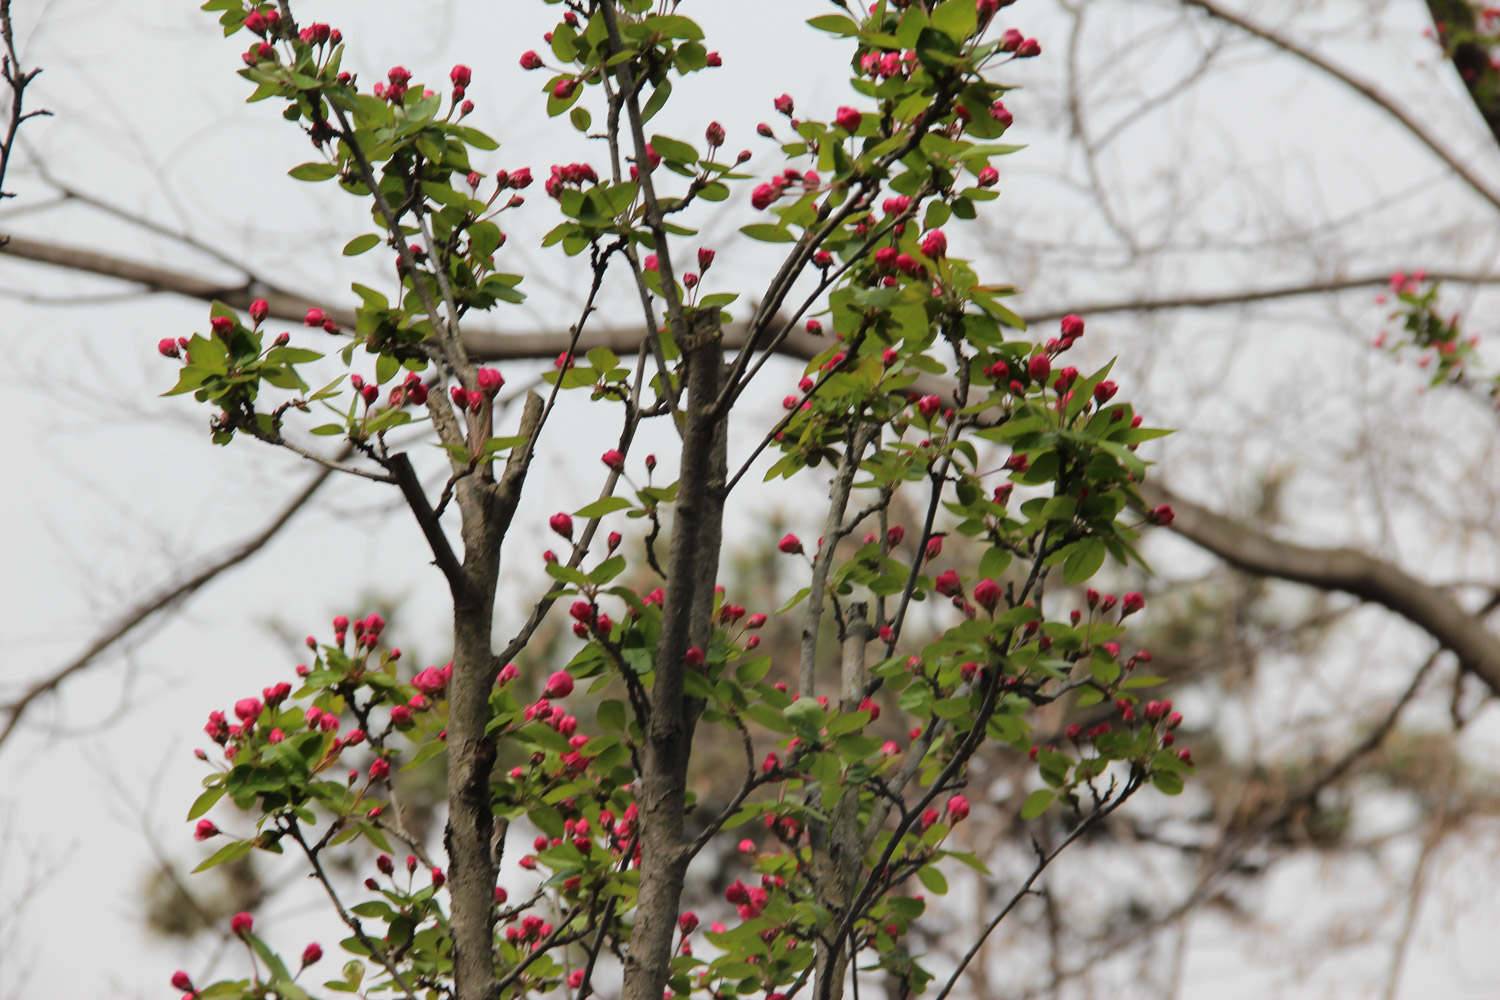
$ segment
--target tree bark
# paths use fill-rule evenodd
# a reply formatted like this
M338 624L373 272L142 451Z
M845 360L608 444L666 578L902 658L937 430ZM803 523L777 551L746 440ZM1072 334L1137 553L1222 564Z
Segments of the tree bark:
M686 652L692 645L706 652L711 632L727 470L727 420L715 420L712 413L722 374L722 336L716 313L694 315L691 332L681 339L685 359L687 392L678 491L663 617L643 750L639 808L641 867L635 918L625 962L622 1000L660 1000L669 977L673 938L689 855L684 829L687 775L695 713L685 690Z

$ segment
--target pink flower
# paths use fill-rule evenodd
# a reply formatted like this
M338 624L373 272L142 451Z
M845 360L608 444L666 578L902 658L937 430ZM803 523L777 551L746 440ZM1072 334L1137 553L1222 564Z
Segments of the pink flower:
M237 701L234 706L234 713L242 722L253 720L259 716L262 706L259 700L252 698L245 698Z
M199 820L195 828L194 839L198 841L204 841L218 835L220 831L213 822L205 818Z
M947 242L945 234L939 229L930 230L923 238L920 245L923 253L932 258L938 258L945 255L947 248Z
M1000 587L994 580L986 578L977 582L974 587L973 593L974 601L987 611L993 612L999 601L1001 594Z
M950 598L963 594L963 589L959 576L955 570L950 569L942 572L934 579L934 587L939 594Z
M967 818L970 812L970 803L963 794L955 794L947 802L946 811L952 822L957 823Z
M991 105L990 113L991 118L1007 128L1013 123L1013 115L1006 107L1003 101L997 100Z
M523 167L509 173L508 179L508 186L514 189L523 189L530 186L533 182L533 178L529 167Z
M1063 337L1071 340L1080 338L1084 334L1085 325L1084 320L1076 314L1069 314L1063 317L1060 324Z
M841 129L852 134L857 132L862 121L862 113L853 107L841 106L835 111L835 122Z
M442 669L434 666L430 666L416 674L412 682L415 687L423 693L430 696L440 694L447 686L449 675Z
M1038 354L1030 359L1028 363L1028 374L1036 381L1045 383L1051 371L1049 358L1044 354Z
M573 535L573 522L571 516L564 512L557 512L549 518L549 525L553 531L563 537L571 540Z
M476 383L480 391L491 397L498 393L505 383L505 379L499 370L491 367L480 367L476 373Z
M472 76L471 68L463 64L457 64L450 70L450 79L455 87L467 88L471 82Z
M574 679L565 671L557 671L549 677L543 693L546 698L556 700L567 696L574 690Z
M794 533L787 533L778 543L778 550L785 554L801 554L804 550L803 546L799 538Z
M372 782L386 779L390 775L391 766L389 760L383 757L378 757L370 766L368 772L369 778Z
M234 934L241 936L248 935L253 930L253 918L251 914L247 912L242 911L233 915L230 922L231 929Z
M1116 383L1110 380L1104 380L1094 386L1093 393L1093 397L1097 404L1102 405L1110 399L1116 394L1118 387Z
M1127 616L1143 609L1145 605L1145 601L1143 595L1138 592L1129 592L1124 595L1121 602L1121 618Z
M760 185L753 189L751 200L752 207L758 210L762 210L770 206L779 196L779 191L774 185L768 183Z
M941 401L937 395L929 394L920 398L917 403L918 409L925 418L931 419L934 414L940 409Z
M793 100L789 94L784 93L773 99L773 105L778 112L784 115L791 116L794 110L794 104Z

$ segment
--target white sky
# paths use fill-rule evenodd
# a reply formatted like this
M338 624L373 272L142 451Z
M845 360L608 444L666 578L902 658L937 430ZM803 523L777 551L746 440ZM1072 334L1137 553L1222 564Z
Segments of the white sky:
M152 857L141 836L142 816L165 851L184 861L201 853L181 819L203 771L190 755L206 712L286 675L298 649L275 634L299 636L376 591L406 599L391 627L403 646L441 647L444 594L412 523L379 486L340 481L266 551L48 703L4 753L0 815L13 833L0 864L0 904L30 870L48 875L12 946L25 961L0 960L0 995L29 964L28 997L159 996L182 956L142 933L135 896ZM1023 304L1041 308L1138 290L1214 289L1316 275L1328 261L1489 267L1497 249L1483 207L1402 134L1340 90L1237 41L1233 64L1124 135L1102 158L1120 217L1185 249L1138 268L1113 246L1107 223L1082 199L1059 113L1063 46L1007 75L1029 85L1008 100L1030 149L1006 162L989 263L996 278L1024 284ZM252 442L212 448L193 402L157 398L174 375L153 344L203 325L206 308L167 297L95 304L37 304L0 296L0 332L13 368L2 390L11 438L0 506L0 634L5 684L46 673L144 592L253 530L311 471ZM57 1L17 5L25 58L48 68L33 96L58 116L25 128L27 146L58 178L243 256L281 284L347 303L346 285L374 265L335 257L362 221L357 202L284 177L310 150L270 103L245 106L233 44L192 3ZM1237 496L1265 466L1308 469L1293 482L1294 530L1312 538L1381 541L1434 575L1494 575L1495 552L1434 535L1426 496L1401 490L1383 506L1369 483L1425 472L1447 481L1485 459L1490 440L1446 431L1473 427L1470 408L1430 397L1411 413L1412 384L1308 303L1291 304L1249 327L1230 316L1091 321L1093 358L1124 352L1128 394L1149 401L1154 419L1189 428L1156 451L1171 482L1219 504ZM426 80L442 80L455 60L474 65L475 124L503 141L489 167L545 166L589 154L547 127L536 86L515 64L557 11L539 4L331 2L298 4L299 16L340 26L351 45L344 63L371 80L398 61ZM1279 942L1382 903L1382 878L1298 861L1261 888L1271 926L1249 951L1211 919L1194 926L1184 996L1366 997L1386 962L1383 941L1312 969L1286 964ZM783 89L809 109L845 103L836 43L797 28L826 5L778 0L761 4L687 3L726 62L657 123L661 132L695 138L714 117L769 170L752 129ZM1495 147L1421 39L1420 1L1332 5L1331 13L1296 22L1338 58L1404 96L1434 128L1500 180ZM1132 88L1159 94L1186 71L1202 29L1177 30L1173 5L1094 1L1079 57L1096 70L1088 101L1124 110ZM518 523L536 527L507 556L507 586L518 607L532 596L545 514L579 505L597 488L597 454L614 441L579 407L565 407ZM1487 920L1443 920L1469 904L1441 893L1429 899L1402 996L1491 997L1500 966ZM539 268L529 308L499 315L507 329L562 328L585 271L554 252L522 249L551 223L539 184L506 252ZM80 208L17 219L13 230L215 274L213 262ZM115 286L0 258L0 289L73 299L117 290ZM1348 225L1275 251L1205 252L1193 244L1348 217ZM1405 630L1369 613L1360 618L1383 663L1407 670L1425 651ZM714 225L717 279L763 277L768 256ZM259 924L291 951L313 932L337 939L318 918L272 903ZM773 370L740 427L741 452L775 413L792 369ZM1372 683L1364 656L1329 663L1324 689L1294 694L1316 710L1344 684ZM1053 4L1029 0L1006 12L1048 46L1067 26ZM10 174L13 212L45 196L34 171ZM1446 491L1438 498L1445 523L1486 514ZM749 534L768 499L747 493L732 523ZM1364 298L1344 310L1362 338L1380 318ZM1273 24L1305 4L1254 3L1255 17ZM811 508L784 504L789 527L815 536ZM954 253L977 253L978 235L956 236ZM1342 460L1384 448L1369 469ZM1187 554L1170 566L1184 575L1203 562ZM1400 672L1384 671L1380 689L1400 690ZM1478 726L1472 746L1493 748L1493 734Z

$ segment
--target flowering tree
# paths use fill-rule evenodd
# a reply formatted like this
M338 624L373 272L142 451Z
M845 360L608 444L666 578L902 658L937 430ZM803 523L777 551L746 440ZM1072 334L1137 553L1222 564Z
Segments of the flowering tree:
M335 618L294 674L209 716L213 771L189 814L199 839L224 841L204 869L259 850L300 855L347 929L345 963L326 992L479 998L549 994L586 997L608 981L630 1000L677 996L840 997L862 972L879 969L895 995L956 990L968 961L1064 848L1146 785L1177 793L1192 757L1172 742L1179 714L1140 693L1158 683L1122 645L1142 598L1078 591L1110 558L1135 562L1138 529L1174 516L1141 503L1139 445L1165 432L1144 426L1103 369L1086 374L1064 362L1086 325L1074 314L1041 341L949 244L948 232L994 198L1011 115L993 71L1041 53L1039 42L996 23L1001 0L886 1L811 18L810 28L847 40L853 97L826 118L800 115L789 94L773 99L785 123L758 127L777 163L726 151L727 128L708 121L700 144L652 132L651 120L686 80L721 64L693 20L650 0L565 2L545 53L524 51L521 66L544 74L547 111L599 142L600 162L551 165L542 208L528 203L531 166L480 167L497 143L477 127L464 64L433 89L399 65L370 87L348 65L338 29L295 20L290 5L207 0L228 33L250 37L239 75L305 131L319 155L289 172L365 200L374 225L343 253L393 252L390 289L360 286L351 330L330 307L307 312L306 326L348 341L332 358L270 329L271 303L212 307L207 332L161 340L159 351L182 366L174 389L212 407L211 434L222 445L247 436L398 490L422 530L453 607L450 663L410 670L379 615ZM986 874L982 860L947 846L948 833L970 814L965 768L979 750L997 745L1036 762L1024 819L1058 809L1069 823L952 969L929 970L902 942L956 864ZM495 643L501 557L561 393L584 394L612 426L597 497L551 515L550 581L514 635ZM506 421L505 377L463 327L468 315L522 300L522 276L505 272L505 213L541 210L558 218L544 242L578 273L582 301L544 392L519 393L520 416ZM780 610L745 609L718 583L724 519L749 469L769 451L768 480L827 479L821 539L781 538L780 552L801 562L805 585ZM787 250L774 275L746 307L692 227L717 204L744 195L764 218L741 231ZM248 945L248 974L209 985L179 971L173 985L195 997L306 997L320 945L286 961L241 913L231 928ZM727 433L743 394L795 337L818 344L781 416L748 455L731 455ZM440 756L448 769L444 857L431 856L391 807L393 772ZM610 269L625 270L639 294L640 336L623 351L583 345ZM739 841L743 872L705 921L682 905L689 867L722 840ZM728 803L706 809L688 792L695 747L724 742L741 749L742 773ZM1028 713L1057 702L1096 707L1099 721L1052 746L1033 743ZM563 601L579 643L566 663L527 656L540 624ZM670 421L681 443L675 462L632 453L638 429L651 419ZM770 614L793 620L801 637L796 663L778 663L758 646ZM447 455L447 482L431 497L411 458L433 442ZM335 876L334 857L364 865L377 854L362 889ZM255 830L229 838L228 804L250 815ZM930 633L911 620L917 602L939 603ZM898 499L923 513L908 527L890 515ZM315 450L313 436L342 440L337 458ZM956 560L945 536L972 538Z

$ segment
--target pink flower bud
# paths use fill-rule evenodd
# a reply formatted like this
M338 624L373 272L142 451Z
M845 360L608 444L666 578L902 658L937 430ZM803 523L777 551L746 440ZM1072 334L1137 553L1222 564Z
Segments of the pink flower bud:
M993 612L999 601L1001 594L1000 587L994 580L986 578L976 582L973 591L973 595L975 602L989 612Z
M789 94L784 93L773 99L773 107L780 113L787 116L792 116L794 109L794 104L793 100Z
M967 818L970 812L970 803L963 794L955 794L947 801L946 811L952 822L957 823Z
M565 538L571 540L573 536L573 522L571 516L564 512L557 512L549 518L549 525L554 532Z
M959 576L955 570L950 569L942 572L934 579L934 587L939 594L948 597L960 596L964 591Z
M497 394L505 383L505 379L499 370L491 367L480 367L476 373L476 383L480 391L491 397Z
M231 930L235 935L242 936L250 934L253 928L253 918L251 914L241 911L233 915L230 922Z
M220 831L213 822L205 818L198 821L195 828L194 839L198 841L203 841L218 835Z
M261 297L252 301L249 307L249 312L252 319L257 326L267 317L269 311L269 306L266 300Z
M182 970L178 970L171 976L171 984L175 989L192 992L194 988L188 973Z
M566 697L574 690L574 679L565 671L557 671L549 677L543 692L545 697L555 700Z
M322 309L314 307L309 309L305 316L305 325L312 327L319 327L323 325L328 318Z
M162 356L170 358L180 358L181 352L178 343L175 339L169 337L161 339L158 343L157 348Z
M935 229L928 232L921 240L921 248L923 253L934 259L942 257L946 254L947 246L946 236L941 229Z
M985 166L977 176L977 182L980 187L991 187L998 183L999 178L998 171L992 166Z
M851 107L841 106L835 112L835 122L838 127L851 134L857 132L863 117L861 112Z
M528 70L533 70L541 68L544 64L538 53L533 50L528 50L523 52L520 58L520 64L523 69Z
M700 272L706 272L712 265L716 256L715 251L705 248L700 248L697 252L697 259Z
M794 533L788 533L778 542L778 550L785 554L801 554L804 550L803 546L799 538Z
M463 64L457 64L450 70L450 79L454 86L466 88L470 85L472 78L472 73L471 68Z

